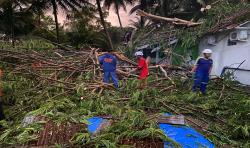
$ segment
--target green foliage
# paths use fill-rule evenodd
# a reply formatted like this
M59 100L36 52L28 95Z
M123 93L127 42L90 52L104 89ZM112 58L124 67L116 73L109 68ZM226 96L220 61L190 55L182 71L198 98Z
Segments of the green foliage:
M175 87L171 89L163 90L173 84L170 80L155 79L154 77L149 77L149 87L143 90L137 89L137 80L132 78L122 82L122 85L119 91L105 90L101 95L89 92L86 88L93 76L92 72L79 74L73 82L77 84L73 91L68 92L66 86L57 83L49 84L33 77L20 74L15 74L10 71L13 71L4 65L6 74L3 79L3 89L5 94L3 98L5 113L8 120L0 123L3 127L3 131L0 136L0 146L14 146L20 144L27 144L28 142L37 140L36 133L40 128L34 124L23 127L21 122L26 115L38 115L45 116L59 125L66 122L70 122L88 124L87 119L94 116L108 115L112 115L112 125L107 128L96 135L91 135L85 131L79 132L71 139L71 143L75 146L96 147L119 147L122 139L147 139L158 140L160 139L171 142L175 147L179 147L176 143L164 135L157 125L154 116L156 117L161 113L177 113L182 114L199 121L205 124L200 132L207 136L211 140L219 147L227 144L234 147L242 147L249 144L249 125L249 110L250 104L249 99L250 95L247 88L241 86L237 83L225 78L223 81L211 81L206 96L190 92L192 84L191 80L178 77L171 77L175 83ZM62 73L61 80L65 77Z
M189 28L181 30L180 29L179 36L181 40L181 47L185 48L184 49L193 47L193 46L197 45L197 44L199 40L209 29L217 24L223 20L229 17L233 14L238 12L242 10L246 10L248 9L250 4L246 3L239 2L239 3L228 2L227 0L222 0L224 1L220 1L215 5L213 5L211 9L204 15L201 20L203 23L200 25L194 28ZM245 18L248 18L248 15L244 15L236 19L234 23L238 23L243 21L247 19Z
M14 38L14 37L30 33L35 27L33 23L34 23L33 15L34 14L29 11L23 11L28 8L27 7L26 3L28 2L27 0L21 1L18 5L15 1L9 0L11 1L5 0L1 2L0 7L1 11L0 12L0 29L1 33L4 33L9 36L9 38L15 39Z
M54 45L43 40L35 39L32 39L28 40L22 41L23 47L21 47L25 49L38 50L44 50L53 49L55 46Z
M25 127L24 127L21 125L17 125L13 127L14 126L10 125L7 126L5 122L4 124L2 120L0 124L1 125L6 129L2 132L2 133L0 137L0 142L2 146L9 145L23 144L27 144L29 142L37 140L39 137L37 136L37 132L42 128L41 123L37 123L31 124Z
M26 37L26 38L21 39L15 46L16 49L20 49L33 50L39 51L44 50L49 50L54 48L55 46L47 41L40 39L30 39L30 37ZM0 41L0 47L4 49L8 49L12 48L12 45L10 45L10 42L2 41Z
M89 143L91 139L91 138L89 133L77 133L77 135L76 133L72 139L71 138L71 143L75 145L84 145L82 144Z

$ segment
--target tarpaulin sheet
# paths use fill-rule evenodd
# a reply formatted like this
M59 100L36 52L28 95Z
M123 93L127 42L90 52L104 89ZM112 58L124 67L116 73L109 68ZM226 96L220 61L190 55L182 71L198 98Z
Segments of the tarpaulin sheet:
M98 128L104 120L103 118L99 117L93 117L88 119L89 124L87 128L90 133L93 134Z
M180 126L168 124L159 124L160 129L170 138L178 143L184 148L213 148L215 147L213 143L212 143L194 129L190 127L184 126ZM88 130L90 133L94 133L102 123L103 122L106 120L100 117L93 117L88 119L89 124L88 126ZM169 142L164 142L164 147L167 148L173 148ZM164 114L167 116L170 114Z
M180 126L168 124L159 124L160 129L164 132L166 136L167 136L173 140L178 143L184 148L213 148L215 147L213 143L208 140L194 129L190 127L184 126ZM172 148L171 144L168 142L164 142L164 148ZM170 114L164 114L167 116Z

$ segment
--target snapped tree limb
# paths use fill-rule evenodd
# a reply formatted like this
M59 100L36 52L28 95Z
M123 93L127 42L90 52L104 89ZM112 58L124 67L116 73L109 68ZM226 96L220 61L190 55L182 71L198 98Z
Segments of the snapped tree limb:
M196 26L202 24L202 22L197 22L199 23L194 22L181 19L177 18L169 18L155 15L148 13L145 12L141 10L137 10L137 14L141 16L143 16L150 19L160 20L170 22L176 25L181 25L185 26L190 27Z

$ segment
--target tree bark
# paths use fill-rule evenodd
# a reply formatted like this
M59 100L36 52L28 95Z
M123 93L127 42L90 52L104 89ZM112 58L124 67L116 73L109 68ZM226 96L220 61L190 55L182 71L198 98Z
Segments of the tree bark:
M122 23L120 17L119 11L117 11L117 14L119 22L121 28L123 28Z
M38 25L41 26L41 15L39 13L38 18Z
M60 43L59 34L59 26L57 14L57 7L56 0L51 0L52 5L53 9L54 21L55 21L56 29L57 43L59 44Z
M12 47L15 48L15 41L14 28L14 22L13 18L14 18L13 14L13 10L10 4L9 11L10 9L10 13L11 25L10 23L11 28L10 33L11 31L11 39Z
M42 13L40 11L38 14L38 25L40 28L41 24L41 17Z
M116 6L115 10L116 8L116 14L117 14L120 26L121 30L123 28L122 23L120 18L119 9L117 5Z
M142 10L146 10L147 8L147 4L145 0L140 0L140 9ZM140 21L141 28L143 28L145 23L145 20L143 16L139 16L141 17L141 23Z
M15 43L14 30L14 25L12 21L11 28L11 39L12 47L15 48Z
M113 50L113 46L110 36L106 27L103 14L100 2L100 0L96 0L97 5L99 14L100 15L101 23L107 36L111 49Z

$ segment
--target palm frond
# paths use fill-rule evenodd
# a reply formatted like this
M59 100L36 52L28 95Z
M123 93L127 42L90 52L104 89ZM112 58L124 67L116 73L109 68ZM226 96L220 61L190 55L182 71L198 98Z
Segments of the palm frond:
M139 4L135 6L130 10L129 14L131 14L135 13L139 8L140 10L141 5Z

